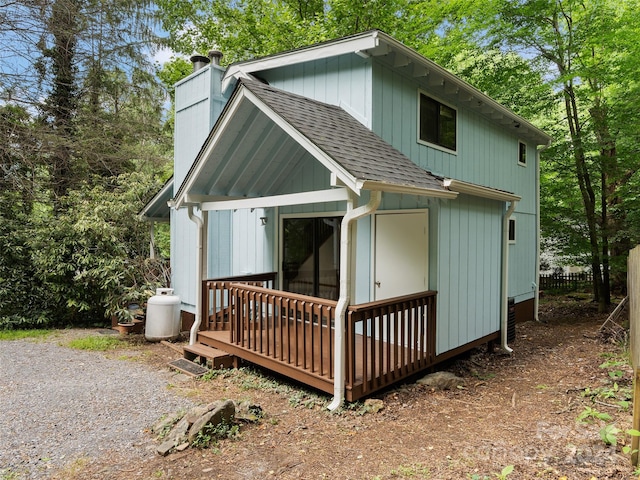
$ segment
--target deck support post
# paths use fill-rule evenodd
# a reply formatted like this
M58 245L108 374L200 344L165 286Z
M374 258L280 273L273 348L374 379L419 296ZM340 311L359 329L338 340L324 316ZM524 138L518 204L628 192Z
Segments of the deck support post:
M335 348L334 371L334 397L328 409L333 411L340 407L344 401L346 356L344 332L346 323L346 312L351 300L351 226L357 219L374 213L380 205L382 195L382 191L371 191L368 203L355 209L353 207L355 200L355 194L349 190L349 198L347 202L347 210L341 224L340 255L340 290L335 315L334 344Z

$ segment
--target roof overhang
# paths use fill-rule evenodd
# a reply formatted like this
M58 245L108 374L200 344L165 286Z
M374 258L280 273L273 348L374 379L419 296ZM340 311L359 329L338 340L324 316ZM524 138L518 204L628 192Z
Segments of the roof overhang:
M443 184L442 179L419 167L403 154L384 141L341 108L277 89L255 81L242 81L238 85L202 147L170 206L177 209L189 206L197 206L204 210L224 210L240 208L265 208L270 206L343 201L347 200L344 186L359 196L363 190L378 191L442 198L455 198L457 193L448 191ZM328 174L325 186L314 192L291 192L290 186L283 189L291 176L309 162L319 162Z
M231 85L233 81L242 78L250 78L251 74L256 72L284 66L288 66L306 62L310 60L315 60L334 57L345 54L371 51L381 45L378 37L379 31L373 31L364 34L349 36L340 39L281 53L257 59L240 62L229 65L222 81L222 90L226 91Z
M170 209L169 204L173 191L174 180L172 175L161 188L143 208L139 211L138 216L146 221L157 222L170 222Z
M479 90L427 58L381 31L374 30L363 33L253 60L235 63L229 66L223 78L223 92L230 87L234 81L243 78L251 78L252 74L287 65L293 65L345 54L354 54L364 57L374 57L385 58L393 67L406 69L413 77L424 78L430 88L440 90L444 96L453 97L468 108L478 112L523 138L534 142L538 145L548 145L554 139L526 120L500 104Z
M240 195L201 195L191 193L195 184L207 169L207 165L216 161L215 151L225 135L235 135L239 133L235 118L240 109L249 107L256 113L264 114L272 123L278 127L303 150L307 152L340 179L341 184L355 191L357 190L357 181L346 170L283 118L248 89L241 85L235 91L203 146L179 190L171 203L172 207L177 209L192 205L200 206L205 203L209 204L208 209L220 209L220 203L232 201L240 202L245 198L249 203L252 197L250 193L244 192ZM212 207L213 203L217 204L215 208Z
M521 197L513 193L508 192L492 188L471 183L453 179L444 179L444 186L454 192L498 201L509 202L520 201Z

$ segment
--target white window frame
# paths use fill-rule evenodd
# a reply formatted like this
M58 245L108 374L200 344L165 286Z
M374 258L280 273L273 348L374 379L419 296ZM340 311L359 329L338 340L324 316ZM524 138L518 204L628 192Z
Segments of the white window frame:
M518 141L517 156L517 161L518 165L525 167L527 166L528 148L527 144L524 141L520 140ZM524 146L525 160L526 161L522 162L521 157L521 146Z
M417 96L417 120L416 133L417 143L451 154L457 155L459 142L459 112L458 108L447 102L446 102L422 89L418 89ZM451 149L441 145L423 140L420 137L421 131L421 94L437 102L450 108L456 112L455 130L456 142L456 149Z
M516 217L512 215L509 219L508 232L509 236L508 237L508 243L511 245L516 244L517 240L517 224ZM511 225L513 225L513 240L510 235L511 231Z
M277 241L278 247L277 267L278 289L283 291L283 275L282 264L284 257L284 238L283 231L284 219L301 219L321 217L334 217L343 216L347 213L344 211L330 211L326 212L312 212L304 213L306 212L294 213L278 214L278 231L277 233L278 237Z

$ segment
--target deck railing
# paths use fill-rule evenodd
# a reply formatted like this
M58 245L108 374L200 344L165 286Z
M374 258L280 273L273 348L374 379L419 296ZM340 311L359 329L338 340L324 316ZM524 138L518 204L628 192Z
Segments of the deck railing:
M242 358L242 352L246 352L246 359L259 364L278 370L277 364L283 366L281 373L318 387L318 382L332 382L334 377L334 337L336 301L275 290L264 286L273 284L274 273L216 280L206 280L203 284L209 330L228 330L227 341L234 353ZM436 292L429 291L410 295L348 307L346 326L346 387L348 400L358 399L422 370L432 364L435 356ZM305 376L315 377L308 382Z
M336 302L334 301L242 284L231 284L229 290L232 307L232 326L229 339L230 343L250 351L300 369L314 375L333 379L333 330Z
M246 275L204 280L202 284L203 311L204 315L205 323L202 328L204 330L229 330L230 326L230 316L229 288L232 283L241 283L249 285L260 286L271 289L274 287L276 275L275 271L266 273Z
M433 290L364 304L350 306L348 311L347 332L347 384L358 390L353 393L358 398L398 381L420 371L432 364L435 356L436 301L437 293Z

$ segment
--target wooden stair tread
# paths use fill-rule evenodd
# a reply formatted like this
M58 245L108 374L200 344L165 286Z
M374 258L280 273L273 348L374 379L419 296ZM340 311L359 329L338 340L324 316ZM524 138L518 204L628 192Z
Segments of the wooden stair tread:
M183 347L184 353L184 359L193 360L197 357L201 357L201 359L210 359L213 368L229 368L234 365L235 360L234 356L224 351L202 344L198 343L193 345L187 345Z
M193 345L187 345L183 347L184 350L198 355L199 356L204 356L208 358L215 358L229 355L228 353L218 349L202 344L198 343Z

